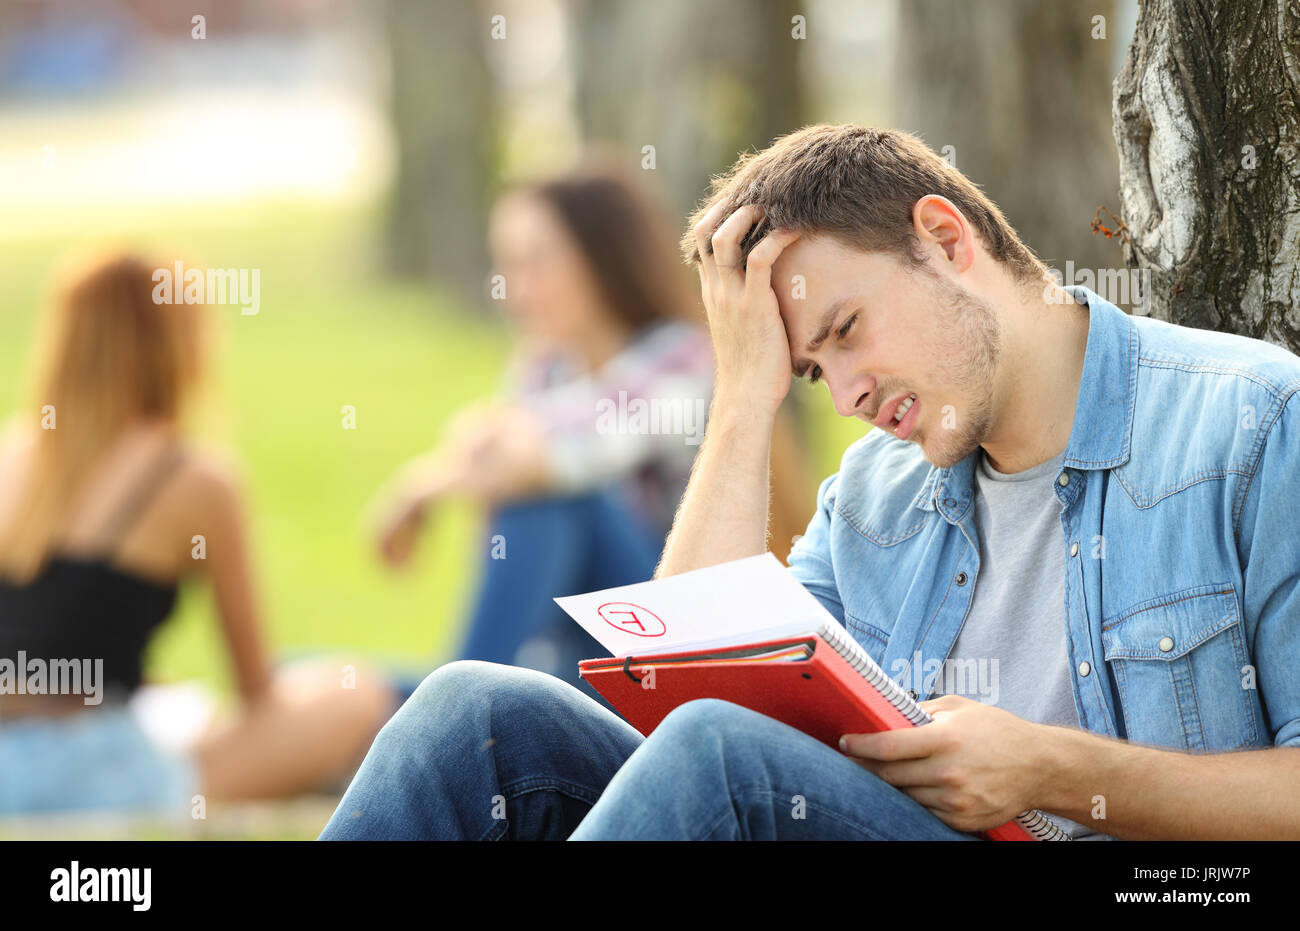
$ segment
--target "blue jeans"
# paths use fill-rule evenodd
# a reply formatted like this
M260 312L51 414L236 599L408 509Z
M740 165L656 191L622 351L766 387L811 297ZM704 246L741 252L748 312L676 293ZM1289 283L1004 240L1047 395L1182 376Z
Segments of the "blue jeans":
M126 810L188 820L194 795L200 790L197 762L188 754L174 753L156 744L146 733L133 708L125 704L106 704L61 716L28 716L0 722L0 816L81 810Z
M975 836L951 829L920 804L825 744L773 719L720 699L700 699L677 707L647 739L612 712L556 678L527 669L460 660L433 671L381 731L319 839L326 840L368 839L549 840L641 839L716 840L976 840Z
M529 499L499 507L491 513L479 588L458 658L527 667L558 676L603 703L603 698L577 675L577 662L582 659L607 656L608 652L552 601L553 597L587 592L647 580L652 576L664 541L664 532L631 508L613 488L586 494Z

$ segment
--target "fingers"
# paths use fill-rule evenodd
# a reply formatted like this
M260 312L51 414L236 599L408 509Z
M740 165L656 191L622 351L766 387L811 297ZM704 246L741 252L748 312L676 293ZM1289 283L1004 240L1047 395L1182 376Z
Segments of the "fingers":
M701 294L705 307L708 308L712 306L712 300L710 286L710 275L702 260L697 268L700 280Z
M870 733L846 734L840 738L840 750L852 756L871 760L890 761L925 758L945 748L946 736L930 726L923 726Z
M700 259L700 270L702 285L707 288L710 280L716 277L716 269L711 244L711 238L722 218L725 207L725 201L719 201L704 215L694 228L694 236Z
M743 276L740 245L746 233L763 215L763 209L755 205L746 205L734 211L730 216L726 216L727 203L719 200L694 227L694 235L700 258L702 289L708 293L721 283L721 277L730 270L730 274Z
M772 267L784 249L800 238L800 232L789 230L770 231L750 252L746 263L745 280L746 298L751 301L756 300L759 294L773 288L771 278Z
M784 249L799 238L802 233L792 230L772 230L750 251L746 266L748 270L758 267L770 268L775 262Z
M385 563L393 568L398 568L404 563L408 548L403 545L406 541L402 540L400 531L393 528L386 528L379 536L378 543L378 550Z
M754 299L771 287L770 269L784 249L800 238L801 233L791 230L768 231L750 251L747 258L742 259L742 246L746 238L766 216L763 207L751 204L738 208L723 220L726 204L720 201L712 207L694 227L694 236L700 256L699 273L702 294L708 306L711 294L720 293L725 278L730 278L729 285L742 284L747 298Z
M938 713L956 710L966 704L975 703L968 697L951 694L946 694L926 701L918 702L918 706L933 717Z
M756 205L745 205L733 212L712 235L711 240L714 261L721 277L725 269L732 269L737 274L743 276L744 270L742 266L741 244L745 236L753 225L763 218L764 211Z
M921 787L934 787L942 784L939 765L931 758L885 762L861 758L854 758L854 762L896 788L905 789Z

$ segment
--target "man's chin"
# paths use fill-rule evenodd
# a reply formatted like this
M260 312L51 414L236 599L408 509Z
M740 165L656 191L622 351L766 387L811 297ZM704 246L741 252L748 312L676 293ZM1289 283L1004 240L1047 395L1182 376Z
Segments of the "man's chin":
M928 447L926 443L926 436L920 430L916 430L905 442L916 443L919 447L924 458L932 465L938 468L945 469L951 468L962 461L979 448L979 443L961 444L944 444L938 448Z
M927 436L925 430L918 425L906 439L900 439L890 431L884 430L897 442L916 445L927 462L938 468L951 468L963 460L974 451L979 448L979 444L973 442L964 447L960 444L951 444L936 448L926 445Z

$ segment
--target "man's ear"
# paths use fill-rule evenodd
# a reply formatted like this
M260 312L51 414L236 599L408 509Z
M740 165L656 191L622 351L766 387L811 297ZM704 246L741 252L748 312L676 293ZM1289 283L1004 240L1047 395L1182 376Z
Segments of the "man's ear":
M973 232L960 210L948 199L940 195L925 195L914 204L912 215L915 234L918 238L924 251L935 245L942 249L955 272L964 272L973 264L975 256L975 241Z

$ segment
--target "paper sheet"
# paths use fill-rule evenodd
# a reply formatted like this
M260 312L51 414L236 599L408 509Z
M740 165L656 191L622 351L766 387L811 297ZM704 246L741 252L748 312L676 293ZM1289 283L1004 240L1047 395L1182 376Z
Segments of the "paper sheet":
M682 645L712 647L780 636L815 630L832 617L771 552L665 578L590 593L556 598L555 602L615 656L665 652Z

